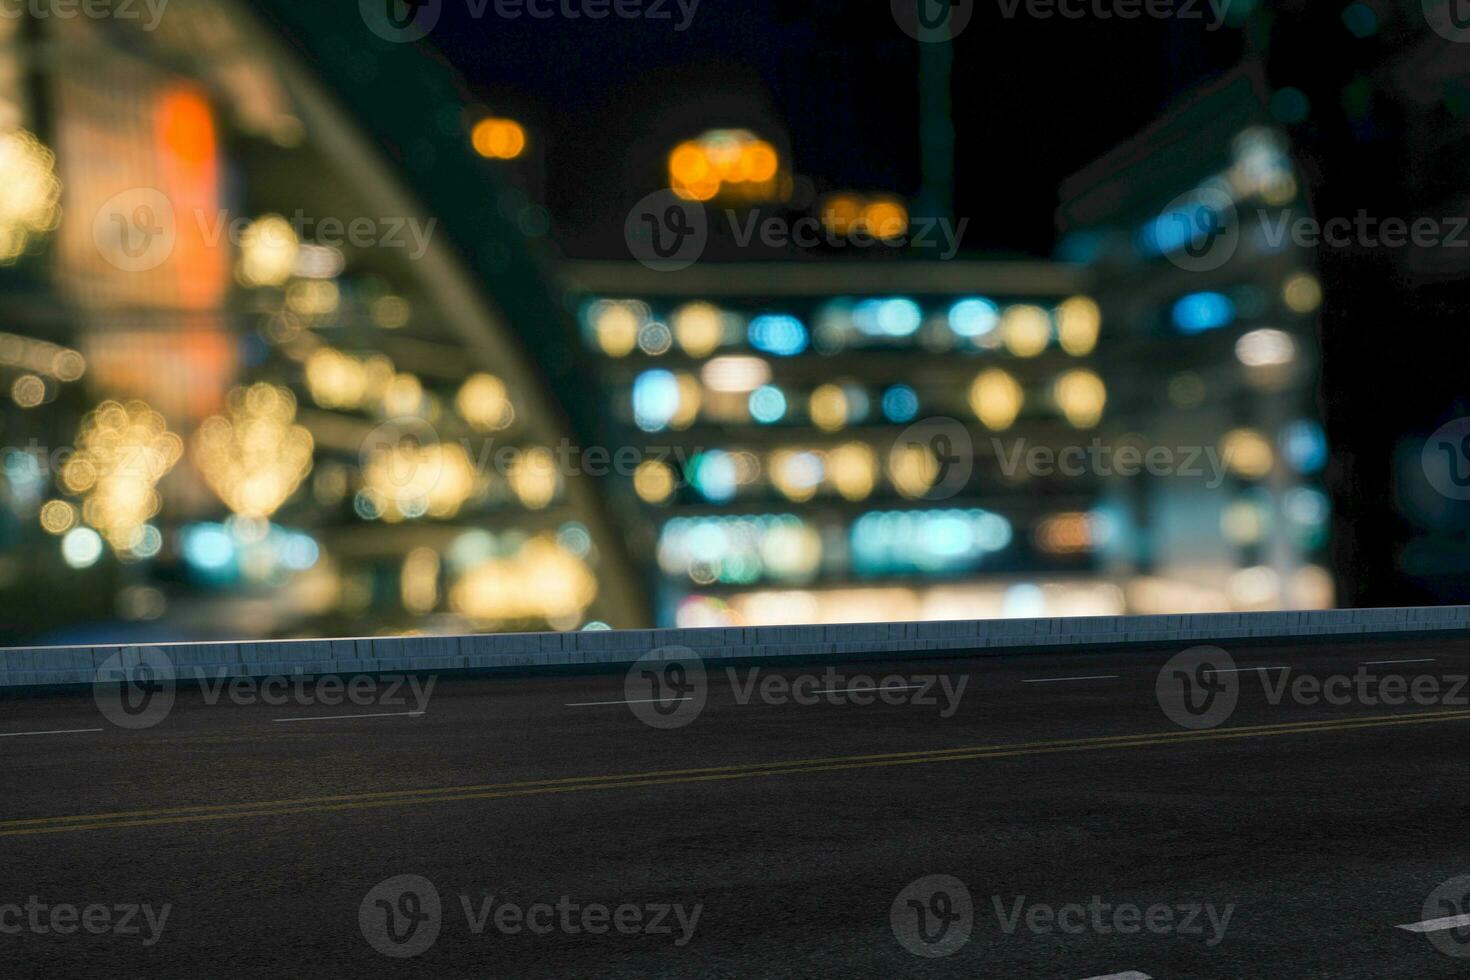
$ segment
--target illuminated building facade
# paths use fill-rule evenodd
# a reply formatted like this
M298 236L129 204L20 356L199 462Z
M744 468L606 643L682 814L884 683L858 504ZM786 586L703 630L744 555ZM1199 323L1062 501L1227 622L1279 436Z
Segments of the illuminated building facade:
M1323 293L1307 240L1295 230L1310 214L1284 131L1271 123L1261 87L1249 74L1238 73L1192 96L1153 126L1063 185L1064 258L1087 262L1106 325L1101 371L1120 397L1108 425L1118 443L1184 455L1198 450L1206 476L1196 479L1175 470L1110 481L1108 507L1118 529L1111 564L1130 578L1129 605L1140 613L1333 607L1337 592L1328 557L1332 505L1326 482L1329 454L1320 407L1318 315Z
M543 328L559 310L526 246L527 205L508 190L489 219L467 204L452 227L410 187L429 168L441 195L491 194L528 139L518 124L472 107L449 79L390 63L419 56L396 45L344 50L330 13L263 4L291 24L288 33L225 0L173 0L155 26L123 18L9 16L0 21L0 55L12 69L0 76L0 291L8 312L0 340L5 451L0 529L0 630L10 639L86 640L88 622L150 637L578 627L599 619L637 626L643 611L591 485L556 466L550 448L570 438L570 428L517 334ZM307 37L325 53L318 75L280 39ZM410 137L370 129L411 119L430 128ZM431 94L397 92L402 77L436 82ZM344 89L375 108L370 116L342 103Z
M1025 460L1033 447L1058 447L1089 438L1104 418L1110 393L1096 362L1102 325L1097 306L1084 292L1084 269L1060 263L833 263L698 265L677 273L583 264L570 273L583 296L584 342L602 355L622 440L649 456L616 491L629 527L648 528L629 548L655 571L658 621L683 626L1111 613L1125 609L1125 590L1104 572L1101 479L1047 477Z
M1266 233L1302 199L1280 132L1265 125L1254 90L1236 83L1205 95L1068 183L1060 219L1068 233L1060 262L867 261L703 262L678 271L586 262L570 270L587 349L600 358L618 440L648 457L611 489L635 559L649 569L659 623L683 626L1328 607L1335 588L1325 562L1331 504L1322 483L1328 448L1316 406L1318 281L1302 248ZM827 225L856 208L827 201Z

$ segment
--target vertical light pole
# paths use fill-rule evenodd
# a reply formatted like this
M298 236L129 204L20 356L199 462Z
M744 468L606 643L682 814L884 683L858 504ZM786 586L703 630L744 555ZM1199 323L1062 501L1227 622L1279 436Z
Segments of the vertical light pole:
M952 116L951 84L953 53L954 6L965 0L913 0L921 33L919 45L919 127L921 182L919 209L921 214L934 218L947 219L952 217L954 204L954 126Z

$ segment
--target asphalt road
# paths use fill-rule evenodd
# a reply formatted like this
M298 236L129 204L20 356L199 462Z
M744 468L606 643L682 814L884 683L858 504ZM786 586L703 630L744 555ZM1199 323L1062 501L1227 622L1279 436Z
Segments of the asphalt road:
M650 674L428 681L260 688L136 691L130 715L86 692L0 700L0 962L5 976L914 976L1080 978L1464 978L1470 974L1470 877L1470 814L1470 642L1463 635L1429 641L1232 648L1233 660L1183 665L1193 712L1173 666L1158 685L1167 651L951 659L761 670L652 665Z

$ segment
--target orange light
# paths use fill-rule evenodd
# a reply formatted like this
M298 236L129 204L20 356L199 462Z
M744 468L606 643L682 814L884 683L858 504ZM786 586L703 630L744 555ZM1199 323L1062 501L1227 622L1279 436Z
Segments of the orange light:
M845 235L851 232L862 214L862 203L856 196L845 194L838 194L827 198L822 211L822 220L828 229L837 234Z
M166 94L160 99L157 118L159 138L163 148L182 164L202 167L212 163L215 151L215 136L212 113L207 102L198 92L188 89L177 89Z
M471 134L472 146L480 156L490 159L510 160L519 157L525 149L527 140L524 128L516 121L504 118L488 117L478 122L474 127Z
M753 201L769 199L776 192L779 173L779 156L772 144L743 129L725 130L709 130L696 138L679 143L669 154L667 160L669 185L677 195L687 200L706 201L721 195L728 195Z
M669 172L673 180L689 184L706 179L710 173L709 161L701 147L695 143L686 141L675 148L671 153L669 159Z
M220 167L216 128L211 106L198 89L190 85L172 86L159 94L153 110L153 141L158 165L157 184L174 208L178 232L175 246L162 274L174 280L174 294L185 309L212 311L218 309L230 281L231 248L207 235L201 221L186 220L186 216L220 213Z
M687 200L708 201L717 195L723 185L718 177L711 175L689 182L675 180L671 185L676 195Z
M747 180L755 182L764 182L774 178L778 165L778 158L773 146L763 141L757 141L746 146L742 151L742 168Z
M893 201L879 200L868 204L862 211L862 223L868 233L880 239L891 239L901 237L908 229L908 213L903 206Z

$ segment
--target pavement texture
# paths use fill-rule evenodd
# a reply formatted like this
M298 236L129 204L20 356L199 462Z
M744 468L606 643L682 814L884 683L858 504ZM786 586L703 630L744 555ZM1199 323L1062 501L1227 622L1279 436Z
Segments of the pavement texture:
M1175 658L1157 650L730 668L726 664L657 663L591 676L248 681L168 692L144 684L0 699L0 962L5 976L238 976L789 977L1464 978L1470 973L1470 641L1463 634L1412 640L1237 646Z

